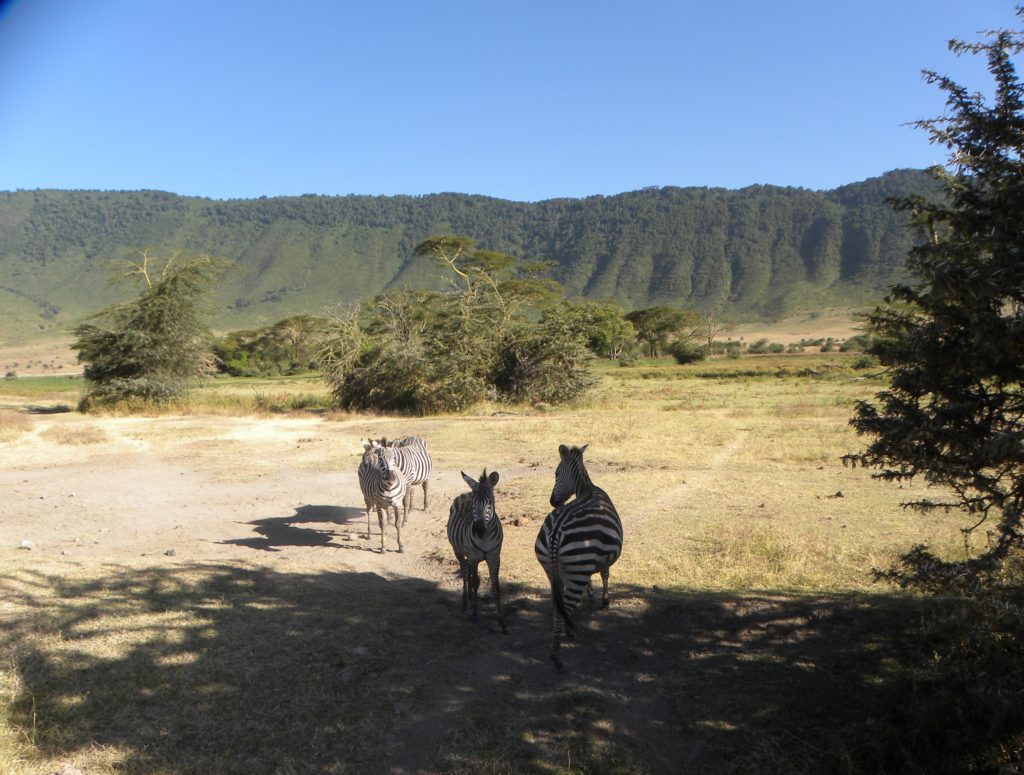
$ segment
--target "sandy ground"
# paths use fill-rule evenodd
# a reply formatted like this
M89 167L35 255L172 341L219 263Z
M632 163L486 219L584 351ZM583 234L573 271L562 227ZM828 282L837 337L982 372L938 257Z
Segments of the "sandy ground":
M456 466L441 465L430 482L429 508L422 510L423 492L418 488L403 536L404 552L397 553L393 528L386 530L387 553L380 554L380 533L375 513L369 533L356 473L363 436L396 435L402 422L381 417L339 422L310 418L189 417L107 418L68 413L31 414L31 428L0 448L0 563L51 574L90 574L121 570L238 563L287 573L346 572L374 574L384 579L425 579L457 596L461 588L445 531L451 498L467 489ZM636 694L635 675L613 667L642 660L634 638L604 637L601 623L616 621L607 616L590 626L589 648L572 653L577 679L566 679L565 692L574 691L598 673L612 727L632 740L658 738L664 771L672 771L694 751L675 742L669 706L656 694L625 703L620 698ZM547 597L522 593L507 601L511 635L459 662L459 676L479 675L481 681L512 662L522 667L519 690L539 696L551 690L549 603ZM427 704L416 722L403 727L387 762L366 771L395 773L432 772L430 761L449 720L468 700L452 688L454 678L443 671L430 679ZM617 591L613 617L628 617L637 629L646 605ZM547 480L552 471L528 464L503 467L503 477L542 476ZM512 530L530 547L540 522L530 520L520 527L506 524L506 547ZM490 595L481 603L481 638L496 631ZM531 587L544 578L538 566ZM512 580L503 572L503 585Z
M403 540L406 552L376 553L381 541L375 513L369 539L355 471L361 451L358 439L372 430L354 423L326 423L317 418L279 419L188 417L146 418L97 418L67 413L33 416L33 428L0 448L0 553L27 551L36 557L76 564L110 563L129 564L210 561L277 563L301 562L307 568L346 566L352 570L417 575L429 567L436 574L437 562L422 564L421 556L440 546L446 548L447 503L466 487L456 471L437 473L431 483L431 508L423 512L420 491ZM343 559L337 552L301 551L326 542L345 551ZM387 533L388 550L397 549L393 530ZM27 540L33 549L18 548Z

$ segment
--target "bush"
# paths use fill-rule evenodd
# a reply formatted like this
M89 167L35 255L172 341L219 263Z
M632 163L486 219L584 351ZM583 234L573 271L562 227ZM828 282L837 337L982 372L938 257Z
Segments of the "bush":
M690 342L680 340L674 342L667 348L669 353L675 360L677 364L683 365L695 363L704 360L707 356L708 351L706 347L696 345Z
M767 338L761 338L749 346L748 353L753 354L780 353L785 351L785 345L778 343L770 343Z
M581 339L573 339L551 326L525 324L504 341L499 357L499 363L495 381L497 388L511 401L520 402L560 404L577 399L597 383L597 379L589 369L593 356Z
M856 335L845 340L838 348L840 352L847 352L854 351L867 352L871 345L871 337L866 334Z
M863 354L854 359L851 365L854 370L862 370L880 367L880 361L875 355Z

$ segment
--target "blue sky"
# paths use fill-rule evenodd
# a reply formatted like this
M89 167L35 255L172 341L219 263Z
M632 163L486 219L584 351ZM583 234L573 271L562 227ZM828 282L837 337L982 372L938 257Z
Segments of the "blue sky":
M943 113L944 96L921 79L921 69L935 69L977 89L990 82L978 57L956 58L945 48L949 37L976 39L979 30L1018 26L1012 3L992 0L714 0L669 2L578 0L378 0L356 3L297 0L0 0L0 189L155 189L220 199L303 194L426 194L448 190L524 201L618 193L650 185L741 187L768 184L827 189L899 168L943 163L946 153L906 123Z

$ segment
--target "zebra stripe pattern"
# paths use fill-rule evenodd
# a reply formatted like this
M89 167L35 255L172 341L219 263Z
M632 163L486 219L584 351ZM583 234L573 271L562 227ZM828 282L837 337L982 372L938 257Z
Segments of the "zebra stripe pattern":
M478 481L463 472L462 476L472 492L459 494L451 505L447 527L448 538L460 566L460 574L463 583L462 610L472 605L472 619L476 620L478 614L479 562L486 562L490 575L491 587L496 601L499 624L503 633L508 633L503 613L499 580L500 556L503 539L503 528L495 509L494 486L500 477L496 471L488 474L486 468Z
M576 634L577 628L571 617L594 573L600 573L603 584L602 608L609 607L608 588L609 568L621 555L623 536L621 520L609 496L592 482L583 461L585 447L559 446L560 461L555 471L555 483L550 500L553 509L544 521L535 544L535 553L551 584L554 611L551 656L556 668L562 668L559 652L563 627L570 637Z
M398 512L399 503L403 508L403 514L407 512L411 494L404 476L399 468L389 462L381 447L375 442L363 440L364 454L358 470L358 477L367 512L367 532L369 537L369 514L371 507L376 508L381 535L380 553L385 553L385 516L389 509L393 512L399 553L403 552L400 533L401 521Z
M416 436L410 436L390 441L385 438L380 440L380 445L386 449L405 476L410 487L418 484L422 485L424 498L423 509L427 508L429 478L432 473L432 460L427 447L427 443L423 438Z

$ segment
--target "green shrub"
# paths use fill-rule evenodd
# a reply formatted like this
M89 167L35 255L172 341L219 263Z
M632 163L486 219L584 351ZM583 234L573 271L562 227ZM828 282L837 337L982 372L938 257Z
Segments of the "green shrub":
M683 365L690 364L702 361L707 357L708 351L705 346L696 345L690 342L680 340L671 343L667 349L669 353L675 360L677 364Z
M855 358L850 366L856 370L862 370L880 367L880 361L875 355L863 354Z

